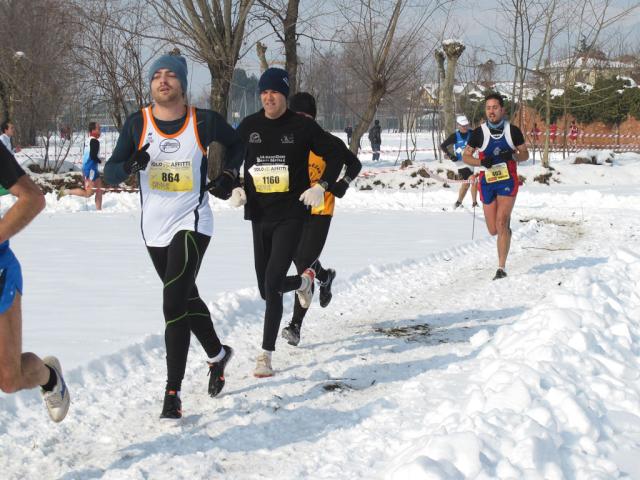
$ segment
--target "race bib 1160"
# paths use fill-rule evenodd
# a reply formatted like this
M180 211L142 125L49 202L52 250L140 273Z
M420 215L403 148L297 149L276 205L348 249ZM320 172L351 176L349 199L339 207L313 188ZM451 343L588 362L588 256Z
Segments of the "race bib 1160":
M249 170L257 193L274 193L289 192L289 172L288 167L285 163L281 165L253 165Z

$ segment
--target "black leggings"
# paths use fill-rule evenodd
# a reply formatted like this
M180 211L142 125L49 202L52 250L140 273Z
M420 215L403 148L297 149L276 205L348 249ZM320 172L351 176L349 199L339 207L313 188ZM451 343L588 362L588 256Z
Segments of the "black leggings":
M220 351L222 345L214 329L208 308L200 297L195 283L202 259L211 238L201 233L189 231L180 231L173 238L167 247L147 247L154 266L164 284L163 295L163 310L165 321L165 334L167 373L167 390L180 390L186 367L191 331L196 336L209 358L216 356Z
M283 312L283 293L301 288L301 276L286 276L297 249L303 228L304 219L289 219L274 222L260 221L252 221L255 269L260 293L266 304L264 320L262 349L270 351L275 351L275 344Z
M316 273L316 278L321 284L327 280L327 272L320 263L319 258L325 245L329 230L332 216L328 215L311 215L311 217L305 222L301 239L294 260L294 262L299 273L312 266ZM308 310L302 307L296 294L292 322L300 327Z

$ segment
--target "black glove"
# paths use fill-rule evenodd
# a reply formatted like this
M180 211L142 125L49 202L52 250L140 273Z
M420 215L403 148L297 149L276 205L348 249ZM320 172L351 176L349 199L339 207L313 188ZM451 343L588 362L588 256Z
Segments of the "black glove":
M507 150L509 151L501 151L499 155L498 154L499 158L503 161L506 161L513 160L513 151Z
M349 187L349 183L346 180L342 179L341 180L337 182L330 188L330 192L334 194L336 197L341 198L345 195L346 192Z
M455 162L459 160L458 159L456 155L449 152L448 153L448 157L450 160Z
M125 172L130 175L136 173L141 170L144 170L150 160L150 155L146 152L150 145L151 144L147 143L139 150L138 150L125 162L123 167Z
M216 197L221 199L226 200L230 198L235 185L235 176L230 170L226 170L214 180L209 183L206 187L209 192Z
M493 158L491 157L484 157L481 161L481 165L486 168L489 169L492 167L493 163Z

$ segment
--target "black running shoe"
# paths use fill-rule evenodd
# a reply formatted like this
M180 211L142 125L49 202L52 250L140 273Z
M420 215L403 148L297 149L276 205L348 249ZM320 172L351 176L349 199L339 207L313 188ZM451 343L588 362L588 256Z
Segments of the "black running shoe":
M331 289L332 283L336 275L336 271L333 269L327 269L327 278L326 282L322 283L319 290L319 302L321 307L327 307L330 302L332 298L332 294Z
M209 379L208 392L211 397L217 396L223 388L225 384L224 370L228 362L233 357L233 350L230 346L224 345L225 355L220 361L209 364Z
M300 338L300 326L295 324L291 323L282 330L281 334L284 339L286 339L289 345L296 346L299 344Z
M505 271L503 269L499 268L498 268L494 277L493 276L493 280L501 279L507 277L507 275Z
M179 396L176 391L170 390L172 391L167 390L165 394L162 412L159 418L168 419L179 419L182 417L181 400Z

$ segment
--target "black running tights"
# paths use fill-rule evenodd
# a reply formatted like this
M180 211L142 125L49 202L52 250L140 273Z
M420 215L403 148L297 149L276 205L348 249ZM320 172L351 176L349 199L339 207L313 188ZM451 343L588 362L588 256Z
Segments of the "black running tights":
M327 280L327 272L320 263L319 258L325 245L329 230L332 217L328 215L311 215L311 217L305 222L301 239L294 260L298 272L300 273L310 266L316 271L316 278L321 284ZM308 310L302 307L296 295L295 301L292 322L300 327Z
M264 320L262 349L270 351L275 351L275 344L283 312L283 293L298 289L301 285L300 275L286 276L298 246L303 226L304 219L288 219L280 221L252 221L255 269L260 293L266 304Z
M214 329L208 308L200 297L195 283L202 259L211 238L201 233L189 231L179 231L167 247L147 247L153 264L164 285L163 292L163 310L165 321L165 341L166 347L167 381L166 389L180 391L185 372L191 332L192 331L210 358L216 356L220 351L222 345Z

